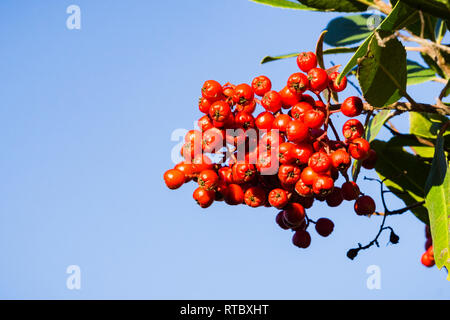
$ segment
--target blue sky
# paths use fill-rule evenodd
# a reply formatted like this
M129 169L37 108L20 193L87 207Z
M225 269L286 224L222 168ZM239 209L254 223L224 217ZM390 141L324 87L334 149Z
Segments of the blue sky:
M65 299L337 299L450 298L445 271L424 268L419 262L425 240L423 224L410 213L388 219L400 237L400 244L386 246L388 233L381 238L381 247L362 252L353 262L345 257L347 249L371 240L377 232L380 218L357 218L349 202L334 210L319 204L308 212L313 218L330 217L335 223L335 231L328 239L321 238L313 231L311 248L301 250L291 245L291 233L280 229L274 222L276 211L269 209L252 209L243 206L231 208L220 202L207 210L200 209L192 199L193 184L173 192L164 187L162 175L172 165L170 155L175 142L170 139L172 131L178 128L191 129L198 116L197 103L202 83L208 79L234 83L249 82L254 76L265 74L271 78L276 89L281 89L288 76L297 70L294 59L262 65L258 63L264 55L314 49L316 40L327 21L340 14L303 12L270 8L244 0L172 1L54 1L4 1L0 2L0 100L0 182L0 298ZM440 85L428 84L410 88L410 94L419 101L432 102ZM81 7L81 30L68 30L66 9L71 3ZM70 264L81 267L81 290L68 290L66 269ZM367 290L367 267L378 265L381 271L381 290ZM380 203L377 183L361 182L362 188ZM394 121L399 128L407 129L407 118L401 117ZM333 57L326 60L344 64L348 56ZM390 197L389 205L397 209L402 203ZM336 118L337 125L342 126L343 118ZM368 176L375 177L374 172L362 172ZM345 94L356 94L350 87ZM389 137L383 130L381 138Z

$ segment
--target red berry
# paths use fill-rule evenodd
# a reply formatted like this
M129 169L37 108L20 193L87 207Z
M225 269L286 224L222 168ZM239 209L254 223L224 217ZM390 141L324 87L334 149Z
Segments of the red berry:
M279 179L281 183L288 185L294 185L300 178L301 172L300 168L294 165L284 164L279 167L278 176Z
M421 258L421 262L424 266L429 267L431 267L435 265L434 255L433 252L433 246L430 246L427 250L422 256Z
M255 120L255 124L258 129L263 130L268 130L272 129L275 118L273 114L269 112L266 111L259 114Z
M301 100L302 96L301 94L294 93L291 91L289 89L286 85L279 93L281 97L282 101L282 107L286 109L290 108Z
M313 147L309 143L303 142L302 143L298 143L293 145L292 155L294 162L298 165L303 165L308 163L309 159L313 153L314 151Z
M370 145L367 140L366 140L362 138L357 138L353 140L352 140L349 145L349 152L352 157L357 160L364 160L368 157L370 148Z
M266 195L265 191L261 187L255 186L256 187L251 187L245 191L244 196L244 200L247 205L251 207L256 207L263 206L266 200Z
M347 181L349 182L345 182L342 186L341 189L343 197L345 200L349 201L357 199L360 193L360 190L358 186L355 182L351 181Z
M359 215L371 215L375 213L376 207L376 205L373 199L369 196L361 196L355 201L354 208L355 212Z
M269 193L268 198L269 203L274 207L280 209L286 206L288 202L288 198L287 193L284 189L278 188L274 189Z
M356 119L350 119L344 123L342 131L345 138L349 140L354 140L352 139L360 138L364 136L364 127L360 121Z
M334 223L329 219L325 218L320 218L316 223L315 228L318 234L324 237L328 237L333 231L334 227Z
M230 205L236 205L240 204L244 202L244 193L241 186L237 184L229 184L226 189L224 196L225 202Z
M273 112L273 113L277 112L281 109L282 105L282 100L281 95L277 92L272 90L266 93L265 94L261 101L262 106L268 111Z
M287 127L290 121L292 120L290 116L286 114L280 114L276 116L273 124L273 128L276 129L277 129L282 132L286 132Z
M318 109L313 109L305 112L303 120L306 125L310 128L314 128L317 129L323 126L324 125L326 116L324 112Z
M202 97L212 102L219 100L222 96L222 86L217 81L213 80L209 80L204 83L204 84L201 91L202 91Z
M305 197L310 197L313 195L313 191L311 187L305 184L302 179L299 179L295 185L295 190L300 196Z
M297 119L303 121L305 113L310 110L313 110L313 106L310 103L302 101L303 102L299 102L292 107L291 112L291 116L295 119Z
M329 75L329 86L331 89L332 90L336 92L340 92L346 89L347 85L347 80L346 76L343 77L340 82L337 81L340 74L339 72L334 72Z
M300 248L307 248L309 247L311 242L311 238L310 234L306 231L302 230L299 230L294 233L294 234L292 241L294 245Z
M255 77L252 82L252 88L255 94L259 96L264 96L265 93L271 90L272 85L270 79L263 75L261 76Z
M313 186L313 191L316 195L324 197L328 195L333 189L334 185L334 180L329 176L319 174L316 178L313 183L312 188Z
M349 117L355 117L361 114L361 113L363 109L363 104L362 100L358 97L354 96L346 98L344 101L341 105L341 112L345 115Z
M328 87L328 75L326 71L320 68L312 68L308 73L309 85L309 89L314 92L320 92L324 90Z
M334 187L331 193L329 193L326 197L326 201L329 207L336 207L340 205L343 201L344 200L341 189L338 187Z
M200 98L199 99L199 108L200 112L207 114L209 113L209 109L211 105L211 102L207 99L203 97L202 97Z
M375 150L371 149L369 151L368 157L362 162L362 166L366 169L371 170L371 169L375 168L376 163L377 159L377 154Z
M233 98L234 102L240 105L244 106L252 102L254 98L254 94L253 90L249 85L244 83L239 85L235 87L234 92L234 94Z
M297 60L297 64L300 69L304 72L308 72L309 71L317 66L317 60L316 55L312 52L303 52L298 55Z
M215 121L221 123L225 122L230 116L231 114L231 109L229 105L229 104L224 101L217 101L210 106L209 113L210 117Z
M297 226L301 224L304 220L306 215L305 212L304 208L301 204L297 203L291 203L286 207L284 217L286 221L287 222L292 225Z
M200 187L194 190L193 197L196 201L202 208L206 208L210 206L214 201L215 197L215 192L210 190L206 190Z
M310 158L308 163L309 167L313 169L316 173L324 173L328 171L330 169L331 165L331 161L330 157L324 152L321 151L314 153Z
M181 171L177 169L169 169L171 170L167 170L164 174L164 180L168 188L173 189L177 189L183 185L186 179L185 174Z
M287 85L290 91L296 94L300 94L306 91L308 88L309 83L308 78L305 74L301 73L294 73L288 78Z
M314 181L318 176L318 175L311 167L307 167L302 171L301 176L301 180L307 185L312 186L314 182Z
M298 120L294 120L290 121L287 127L286 132L288 140L292 141L297 143L305 141L308 138L309 134L309 130L308 128L302 121Z
M349 154L344 150L340 149L338 149L332 153L330 157L332 166L334 168L341 171L346 171L349 167L351 163L351 159Z
M215 171L213 170L207 169L209 170L204 170L200 173L198 177L198 181L199 187L204 189L207 190L214 190L217 186L219 182L219 177Z
M286 224L286 223L284 219L284 211L280 211L277 215L276 218L276 222L282 229L287 230L291 228Z

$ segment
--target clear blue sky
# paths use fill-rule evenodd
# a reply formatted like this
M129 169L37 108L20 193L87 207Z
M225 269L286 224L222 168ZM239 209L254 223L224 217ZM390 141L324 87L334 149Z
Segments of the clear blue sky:
M444 271L424 268L419 261L424 248L424 225L410 213L388 219L400 237L400 244L386 246L387 234L381 238L381 247L362 252L353 262L345 257L347 249L371 240L378 230L380 218L361 218L354 215L351 202L331 210L321 204L308 211L313 218L330 217L335 223L335 231L328 239L320 238L314 231L311 248L302 251L291 245L291 233L280 229L274 222L276 211L214 204L209 210L201 210L192 199L193 184L173 192L165 188L162 178L163 171L173 166L169 153L176 143L170 140L172 130L191 127L198 116L197 102L204 79L215 79L221 82L249 82L255 75L265 74L271 77L275 88L281 89L288 76L297 70L294 59L260 66L259 61L265 55L313 49L317 38L329 19L339 15L283 10L263 6L244 0L163 1L90 1L86 0L36 1L5 0L0 2L0 190L0 298L25 298L92 299L96 298L177 299L293 299L340 298L369 299L450 298L449 284ZM82 30L67 30L66 9L71 3L81 6ZM77 264L81 269L81 290L67 290L66 285L66 267ZM433 102L438 84L411 87L412 96L423 102ZM381 290L368 290L366 268L377 264L381 269ZM363 182L362 188L379 202L378 184ZM407 128L407 118L395 120L398 127ZM336 63L344 63L347 57L330 57ZM402 205L399 201L390 198L392 209ZM350 88L347 95L356 93Z

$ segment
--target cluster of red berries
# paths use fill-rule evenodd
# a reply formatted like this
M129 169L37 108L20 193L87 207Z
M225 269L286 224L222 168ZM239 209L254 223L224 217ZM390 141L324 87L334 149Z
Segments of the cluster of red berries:
M430 229L428 225L426 225L425 230L426 239L425 248L426 251L423 254L421 258L421 262L424 266L429 267L433 267L435 264L433 247L432 243L432 239Z
M347 87L347 78L338 81L339 72L318 68L316 55L310 51L298 55L297 64L302 72L296 72L289 77L285 86L281 91L272 90L272 82L265 76L258 76L249 84L233 85L229 83L223 85L213 80L206 81L201 90L202 95L199 101L199 110L204 114L198 121L198 129L187 132L181 152L184 160L163 174L168 188L175 189L192 180L199 183L192 196L202 208L207 208L215 201L224 201L230 205L246 204L251 207L273 207L282 210L275 219L281 228L294 230L293 244L304 249L309 246L311 239L307 229L312 222L319 234L326 237L334 230L333 222L325 217L315 222L307 217L304 210L312 207L314 201L325 201L331 207L338 207L344 200L355 201L354 210L359 215L372 215L375 211L375 203L371 197L362 194L357 184L349 180L347 172L353 159L360 160L365 168L374 169L377 155L364 138L364 126L356 119L347 120L342 129L344 140L339 140L339 134L331 123L330 115L339 112L349 117L357 117L363 110L363 101L355 96L345 99L338 110L331 110L330 100L324 102L320 94L326 90L331 97L332 91L341 92ZM334 185L340 173L347 181L340 187ZM257 115L252 115L259 103L265 110ZM333 130L337 140L329 139L328 132L329 125ZM212 161L208 154L220 157L220 161ZM305 93L308 89L317 99Z

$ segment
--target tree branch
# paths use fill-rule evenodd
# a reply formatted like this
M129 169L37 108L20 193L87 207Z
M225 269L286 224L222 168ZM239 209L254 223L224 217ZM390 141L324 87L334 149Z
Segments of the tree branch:
M401 113L406 112L410 112L414 111L417 112L438 113L444 115L450 115L450 108L444 105L434 105L421 103L417 103L413 104L409 102L397 102L390 105L385 106L381 107L375 107L365 102L363 108L366 112L377 110L395 110ZM334 104L330 106L330 110L334 111L340 109L340 104Z

